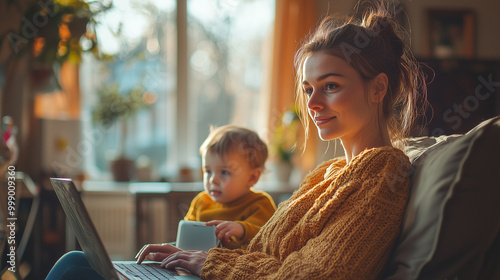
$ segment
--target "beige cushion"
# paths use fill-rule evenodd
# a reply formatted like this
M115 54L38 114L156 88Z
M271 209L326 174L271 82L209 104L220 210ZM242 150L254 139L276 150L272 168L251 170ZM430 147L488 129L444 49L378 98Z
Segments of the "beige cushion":
M436 149L440 149L444 143L447 143L453 141L457 138L462 136L460 133L455 135L444 135L437 137L416 137L405 140L405 145L403 149L404 153L407 155L412 163L426 151L430 149L431 150Z
M415 140L413 144L428 142L433 145L426 149L421 147L407 147L406 152L413 159L411 175L412 185L410 197L404 219L402 232L388 264L385 279L500 279L500 183L500 116L484 122L463 136L452 136Z

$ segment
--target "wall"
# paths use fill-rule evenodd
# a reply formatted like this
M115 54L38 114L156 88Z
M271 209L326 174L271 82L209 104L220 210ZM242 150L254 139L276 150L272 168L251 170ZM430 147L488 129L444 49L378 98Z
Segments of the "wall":
M427 17L426 13L427 9L473 10L475 13L476 24L475 28L476 36L476 54L475 58L482 60L500 60L500 18L497 14L500 9L500 1L482 0L399 0L406 12L409 21L411 37L412 50L416 57L423 57L425 45L425 34L427 26ZM333 13L346 14L351 14L358 0L315 0L318 7L317 12L318 22L324 17ZM326 142L319 141L317 151L317 163L339 155L343 154L342 145L337 141ZM497 112L500 111L500 95L497 96ZM460 99L464 97L456 97Z
M22 15L26 9L28 3L25 1L17 1L10 5L8 5L11 1L2 0L0 3L0 35L2 39L0 47L0 64L3 69L4 80L0 87L0 118L7 114L14 119L14 124L18 129L16 138L19 149L19 155L16 164L16 169L33 174L36 172L31 169L34 165L29 163L37 161L33 148L29 141L34 131L32 114L33 110L33 101L31 97L31 89L28 80L30 57L30 53L26 52L16 57L7 65L5 65L13 53L17 53L10 40L8 35L12 32L18 34L32 34L28 29L22 30L20 24ZM19 40L20 44L18 47L23 48L23 41ZM38 178L32 177L36 180Z
M424 51L424 40L427 21L426 14L426 9L468 9L473 10L476 14L476 58L484 60L496 60L500 59L500 16L497 15L500 8L500 1L482 0L409 0L401 0L400 2L404 6L409 18L411 30L412 50L416 56L422 56ZM322 17L326 14L330 14L334 12L346 13L350 13L357 2L354 0L316 0L318 7L318 18Z

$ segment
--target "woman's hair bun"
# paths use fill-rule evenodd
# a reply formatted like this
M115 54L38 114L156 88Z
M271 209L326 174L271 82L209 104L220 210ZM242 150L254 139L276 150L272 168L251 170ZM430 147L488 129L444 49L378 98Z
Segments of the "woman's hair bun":
M405 45L401 38L397 33L398 25L394 20L393 15L390 14L385 10L378 11L365 14L361 25L364 26L367 31L370 32L373 37L377 36L381 36L384 40L384 41L389 43L392 51L397 58L403 56L404 52Z

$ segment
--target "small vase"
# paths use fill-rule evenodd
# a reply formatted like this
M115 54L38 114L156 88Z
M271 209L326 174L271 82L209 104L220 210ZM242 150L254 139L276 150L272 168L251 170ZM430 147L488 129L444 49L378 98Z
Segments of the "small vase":
M111 169L113 176L114 181L121 182L128 182L132 179L134 171L134 161L130 159L122 157L118 158L118 159L111 161Z

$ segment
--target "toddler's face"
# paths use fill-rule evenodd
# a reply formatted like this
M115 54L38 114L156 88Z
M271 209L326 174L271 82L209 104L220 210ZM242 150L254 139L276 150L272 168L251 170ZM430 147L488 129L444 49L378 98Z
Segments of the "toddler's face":
M202 161L204 188L205 190L215 202L224 203L228 203L238 199L250 192L250 188L255 182L255 169L252 169L244 156L239 154L236 152L230 153L223 157L209 151L205 151L202 157Z

